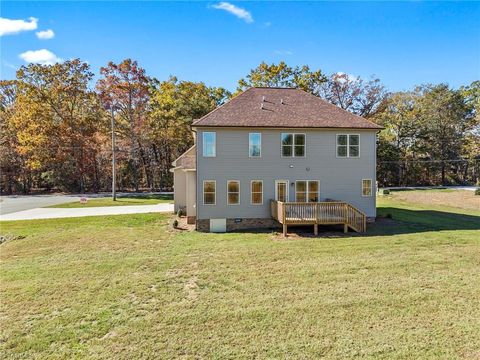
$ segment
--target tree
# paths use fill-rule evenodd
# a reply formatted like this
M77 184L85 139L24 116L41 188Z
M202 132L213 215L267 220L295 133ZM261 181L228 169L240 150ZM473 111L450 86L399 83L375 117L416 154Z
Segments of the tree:
M15 111L15 107L18 84L16 80L0 80L0 152L3 156L0 156L0 192L5 191L10 194L16 189L19 177L23 178L23 185L27 184L25 174L23 171L24 167L23 159L17 151L18 141L12 121ZM27 186L21 186L24 193L27 189Z
M319 96L333 104L360 116L367 117L373 116L378 110L387 97L387 93L385 88L377 78L372 78L366 81L358 77L354 77L344 73L333 73L315 95Z
M18 151L26 157L26 167L31 170L44 171L50 171L55 182L59 183L68 190L84 191L89 180L94 188L98 188L98 181L93 174L96 166L96 155L99 149L98 136L102 129L102 116L96 94L89 89L89 82L93 79L93 75L88 64L76 59L60 63L48 65L31 64L27 66L22 66L17 72L18 88L16 100L16 110L12 121L18 138Z
M172 182L169 170L171 162L193 144L190 127L193 120L198 119L225 102L231 94L223 88L208 87L203 83L198 83L187 81L179 81L175 76L165 81L152 80L150 91L150 110L146 133L151 145L152 153L160 173L160 179L161 185L167 185Z
M377 113L372 119L386 128L380 132L377 153L377 157L379 165L379 174L381 174L381 180L387 183L395 182L399 186L406 184L408 177L407 160L417 160L419 154L419 140L423 135L423 126L421 126L421 119L419 105L419 94L412 92L401 92L392 94L386 99L382 105L382 111Z
M256 68L251 70L249 74L246 77L239 80L237 89L237 93L244 91L250 87L295 87L316 95L318 92L322 84L326 81L326 77L320 70L312 71L307 65L292 67L290 67L283 61L277 64L268 64L263 62Z
M130 150L130 163L133 173L133 181L136 192L139 188L139 175L138 170L140 162L140 158L143 150L142 145L142 127L147 115L149 96L149 80L143 68L139 67L137 62L130 59L125 59L119 65L109 61L108 66L100 68L100 72L103 77L97 83L96 88L103 104L106 109L113 111L116 121L116 131L125 139L129 140L128 146Z
M472 113L472 105L467 103L465 98L460 91L451 89L446 84L428 85L422 86L418 89L423 95L419 103L421 107L421 114L425 128L426 134L424 146L426 152L431 159L441 160L441 180L442 184L446 184L446 173L448 160L455 160L460 158L463 137L468 131L473 130Z

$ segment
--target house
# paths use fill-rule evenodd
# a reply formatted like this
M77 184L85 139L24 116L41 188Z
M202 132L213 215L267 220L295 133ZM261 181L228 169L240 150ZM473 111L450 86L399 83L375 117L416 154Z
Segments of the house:
M358 231L365 231L367 220L375 220L376 212L375 186L376 180L376 135L382 127L363 118L352 114L299 89L289 88L267 88L255 87L247 90L193 123L191 127L196 144L173 162L175 210L185 209L189 223L196 223L196 230L218 232L252 228L278 227L281 223L286 234L288 224L312 224L316 233L320 224L343 224L346 232L348 228Z

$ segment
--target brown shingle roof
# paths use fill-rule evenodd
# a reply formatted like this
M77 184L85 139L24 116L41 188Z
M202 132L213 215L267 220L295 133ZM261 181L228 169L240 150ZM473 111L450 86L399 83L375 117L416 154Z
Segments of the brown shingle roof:
M361 117L344 110L302 90L290 88L250 88L191 124L195 127L209 126L230 127L255 127L316 128L349 128L382 129L382 127Z

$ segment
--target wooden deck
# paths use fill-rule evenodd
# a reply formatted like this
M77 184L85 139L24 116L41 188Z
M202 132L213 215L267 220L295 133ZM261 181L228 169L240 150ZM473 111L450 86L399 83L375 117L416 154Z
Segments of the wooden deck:
M318 225L328 225L339 224L344 225L344 231L347 232L349 227L353 230L361 233L366 231L366 215L361 211L346 202L317 202L313 203L293 202L282 202L271 200L271 216L283 225L283 235L287 236L287 229L288 225L314 225L314 234L318 235Z

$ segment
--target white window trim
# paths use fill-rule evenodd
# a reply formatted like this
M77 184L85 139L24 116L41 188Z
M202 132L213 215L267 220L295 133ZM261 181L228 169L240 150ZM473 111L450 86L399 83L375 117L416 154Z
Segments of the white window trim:
M216 198L217 200L216 191L217 187L216 184L216 180L203 180L202 189L202 201L203 205L208 206L212 206L216 205ZM215 192L214 190L215 198L215 202L212 204L206 204L205 201L205 182L214 182L215 184Z
M306 186L306 197L307 203L310 202L308 198L308 192L309 194L308 187L308 182L310 182L314 181L318 183L318 187L317 194L318 199L320 202L320 181L315 179L306 180L300 179L295 181L295 200L297 203L297 182L301 182L302 181L307 183Z
M212 131L204 131L202 134L202 153L203 157L208 158L216 157L216 132ZM214 148L213 155L205 155L205 135L207 134L211 134L213 133L214 135L214 145L213 143Z
M361 184L361 193L362 197L372 197L374 193L373 182L373 180L371 179L362 179ZM364 181L370 181L370 191L371 191L370 195L364 195L363 190L364 189L363 184Z
M250 204L255 206L259 205L263 205L264 201L264 193L263 180L251 180L250 185ZM252 196L254 192L253 193L252 188L253 182L259 182L262 184L261 199L262 199L261 203L253 203L253 199Z
M293 133L287 132L285 133L281 133L280 143L281 151L280 151L282 159L283 158L296 158L294 157L301 158L305 158L306 156L306 150L307 146L306 141L306 133ZM292 136L292 156L284 156L283 153L283 149L282 138L284 134L288 134L287 135L291 134ZM295 156L295 135L304 135L304 155L302 156Z
M249 133L248 137L249 135L248 141L249 143L248 148L249 158L261 158L262 156L262 133L257 132L255 133ZM260 155L258 156L252 156L250 153L250 146L251 148L250 139L250 135L252 134L256 134L260 135Z
M278 201L278 188L277 184L282 182L286 183L286 202L290 201L289 200L289 180L281 179L277 180L275 180L275 200Z
M335 141L335 150L336 158L344 159L347 158L357 159L360 158L361 152L361 147L360 145L361 137L359 133L348 133L350 134L344 133L338 133L340 134L336 134ZM347 155L345 156L339 156L338 153L338 146L342 146L343 145L338 145L338 136L340 136L343 135L347 136ZM354 157L350 156L350 135L357 135L359 140L358 145L358 156Z
M227 179L227 186L226 190L227 198L227 205L231 206L240 205L240 195L241 191L240 186L240 181L238 180L233 179L229 179L228 181ZM238 203L231 203L230 204L228 194L229 196L228 183L230 182L237 182L238 184Z

